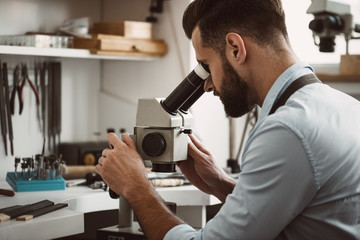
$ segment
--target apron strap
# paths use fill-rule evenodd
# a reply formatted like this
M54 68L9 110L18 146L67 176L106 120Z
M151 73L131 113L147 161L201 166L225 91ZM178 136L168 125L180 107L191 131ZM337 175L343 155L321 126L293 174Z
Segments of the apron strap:
M321 83L321 82L317 77L315 74L308 74L299 78L289 85L289 86L276 102L274 104L269 114L270 115L274 113L279 107L283 106L291 95L304 86L309 84L316 83Z

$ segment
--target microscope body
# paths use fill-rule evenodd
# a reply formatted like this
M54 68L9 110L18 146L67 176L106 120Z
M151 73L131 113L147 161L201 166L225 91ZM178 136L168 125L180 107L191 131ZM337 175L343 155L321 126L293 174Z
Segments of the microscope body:
M150 160L152 163L153 171L158 172L175 172L175 162L185 160L187 159L187 144L188 142L187 135L191 130L186 127L191 127L192 119L191 113L186 114L178 112L175 114L170 114L162 107L161 102L165 100L162 98L154 98L150 99L139 99L137 111L136 124L134 128L134 135L130 135L135 142L139 153L144 160Z
M150 160L152 165L152 171L157 172L175 172L175 162L180 161L187 160L188 150L188 139L187 134L191 133L191 127L193 120L192 114L187 110L204 94L204 83L206 78L210 75L207 67L199 63L194 69L175 89L167 98L161 98L139 99L137 108L136 125L134 128L134 134L129 136L136 142L137 150L144 161Z

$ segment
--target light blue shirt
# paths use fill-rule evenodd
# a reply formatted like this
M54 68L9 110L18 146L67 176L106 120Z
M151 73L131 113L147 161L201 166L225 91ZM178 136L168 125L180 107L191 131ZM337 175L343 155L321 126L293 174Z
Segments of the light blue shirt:
M302 76L312 72L312 68L304 63L296 63L285 71L276 81L267 95L257 122L245 145L242 161L242 171L232 194L229 194L218 214L199 231L185 224L174 227L167 233L164 239L242 239L246 240L277 239L305 240L332 239L341 240L360 239L360 102L349 96L322 83L316 83L305 86L293 94L286 103L272 115L268 115L273 104L290 83Z

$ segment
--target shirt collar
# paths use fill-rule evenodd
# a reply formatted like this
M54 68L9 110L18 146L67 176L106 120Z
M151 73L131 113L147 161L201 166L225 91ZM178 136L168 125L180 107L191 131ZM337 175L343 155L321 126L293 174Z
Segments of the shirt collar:
M314 69L309 65L303 62L297 62L284 71L277 79L266 96L261 110L259 116L258 122L268 115L274 103L281 95L291 83L297 79L302 76L310 73L314 73Z

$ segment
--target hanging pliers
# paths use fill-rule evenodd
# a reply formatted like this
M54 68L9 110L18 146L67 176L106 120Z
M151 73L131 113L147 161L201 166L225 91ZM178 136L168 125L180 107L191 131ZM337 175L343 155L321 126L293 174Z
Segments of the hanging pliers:
M23 106L23 102L22 97L20 93L20 72L19 65L16 65L13 75L13 88L11 93L10 102L10 106L11 114L14 115L15 105L15 96L17 92L20 106L20 113L22 112Z
M20 88L20 97L22 104L23 102L23 96L22 98L23 89L25 85L26 81L28 82L35 95L36 99L36 104L38 105L40 104L40 100L38 92L35 86L31 81L28 76L28 70L26 64L22 64L22 71L21 71L23 79ZM19 114L23 113L22 112L22 107L20 107L20 111ZM20 104L21 106L21 103Z

